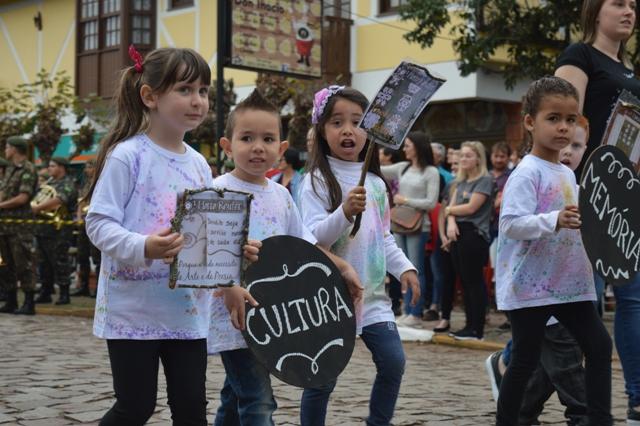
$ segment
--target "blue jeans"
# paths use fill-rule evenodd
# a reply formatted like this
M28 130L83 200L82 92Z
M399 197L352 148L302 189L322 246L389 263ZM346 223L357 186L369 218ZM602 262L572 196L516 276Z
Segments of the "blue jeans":
M614 324L615 342L622 366L625 380L625 389L629 399L629 407L636 407L640 405L640 273L638 273L630 284L613 287L616 303L616 307Z
M442 268L443 259L442 258L441 239L437 235L435 247L429 258L433 280L433 287L431 303L439 307L441 303L441 298L444 280L444 276Z
M404 298L404 310L406 314L410 314L421 318L425 302L426 284L424 259L425 257L425 246L429 238L429 232L419 232L421 233L407 235L399 234L394 234L398 247L403 251L410 261L417 268L420 285L421 294L418 301L415 306L411 306L412 293L411 289L407 289Z
M269 373L256 359L249 349L239 349L231 351L225 351L220 353L226 374L226 379L220 395L221 402L216 414L214 426L222 426L242 425L247 426L274 426L272 415L277 407L272 391Z
M371 393L369 404L369 415L366 421L367 426L385 426L389 425L393 415L405 367L405 356L395 322L382 322L363 327L361 337L365 344L372 354L372 358L375 364L377 373ZM304 389L302 397L300 418L302 426L324 426L330 394L336 386L335 380L320 388Z
M594 281L596 296L597 297L596 306L599 314L602 318L604 311L604 301L605 281L598 273L594 271L593 275L594 277Z

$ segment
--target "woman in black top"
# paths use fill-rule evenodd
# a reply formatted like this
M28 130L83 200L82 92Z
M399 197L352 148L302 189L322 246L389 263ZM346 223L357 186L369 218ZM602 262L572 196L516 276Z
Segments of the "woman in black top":
M636 0L584 0L582 14L583 41L569 46L558 59L555 75L565 79L572 83L578 90L583 114L589 121L591 131L586 152L576 174L580 175L583 166L592 151L600 145L612 109L621 91L625 89L640 98L640 81L635 77L633 68L626 54L626 43L631 37L635 27L636 15ZM631 284L614 288L616 300L615 327L615 341L624 372L626 392L629 396L628 405L628 424L640 424L640 274L637 274ZM596 287L604 281L596 275ZM596 292L602 293L602 289L597 287Z

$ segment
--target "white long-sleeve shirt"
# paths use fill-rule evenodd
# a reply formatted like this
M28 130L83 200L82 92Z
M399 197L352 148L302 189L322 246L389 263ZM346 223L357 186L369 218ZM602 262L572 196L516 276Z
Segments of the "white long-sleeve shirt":
M391 303L385 292L384 282L387 271L399 279L404 272L416 269L397 245L393 236L390 232L390 212L386 188L383 179L368 172L365 182L367 197L366 209L363 213L360 229L354 238L349 237L353 224L345 215L341 205L333 212L329 212L329 197L322 180L316 180L318 193L313 190L310 174L306 175L301 189L299 201L303 222L312 232L320 244L350 263L358 273L365 289L362 309L357 322L359 332L363 326L394 320ZM329 157L330 166L340 185L344 200L352 188L358 185L363 162L348 162Z
M595 300L595 293L592 270L583 245L579 230L565 229L555 230L559 212L567 205L577 205L577 193L574 173L566 166L549 162L532 155L527 155L509 177L504 190L500 216L500 227L496 265L496 282L497 302L499 310L512 310L521 308L591 300Z
M177 198L186 190L213 186L210 169L202 156L186 144L184 154L178 154L161 148L142 133L119 143L109 155L96 186L86 220L87 234L95 246L102 251L102 257L93 329L95 336L108 339L196 339L207 338L212 294L211 290L178 288L173 290L169 288L169 266L160 260L144 259L144 247L147 236L169 227L176 210Z

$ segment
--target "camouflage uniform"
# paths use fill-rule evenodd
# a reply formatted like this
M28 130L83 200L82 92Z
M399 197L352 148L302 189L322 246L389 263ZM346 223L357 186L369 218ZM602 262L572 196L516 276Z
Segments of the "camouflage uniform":
M70 281L71 268L69 256L69 251L72 235L72 227L67 225L59 227L54 224L40 224L36 226L35 232L38 248L39 259L42 264L41 275L42 288L36 302L42 302L53 293L54 283L58 284L61 290L61 299L65 293L67 298ZM64 213L60 219L65 220L71 219L71 212L75 211L77 199L77 193L74 181L70 176L66 175L59 179L50 178L44 184L53 187L56 191L56 196L62 203L59 209L64 209ZM46 219L40 215L37 219Z
M4 223L0 229L0 251L6 268L3 272L4 277L2 283L6 291L15 291L17 287L17 281L20 281L22 290L26 293L35 291L35 279L32 267L33 260L32 251L34 236L32 226L24 224L10 224ZM5 201L24 193L28 195L30 200L34 195L37 179L36 167L30 162L26 160L22 163L17 165L10 165L5 172L5 177L0 187L0 201ZM0 217L5 218L32 219L31 205L27 202L21 206L9 209L0 209Z
M6 259L0 261L0 301L6 301L5 283L8 272L7 268ZM6 169L10 164L8 161L1 157L0 158L0 188L2 188ZM2 215L0 212L0 238L5 234L2 220ZM0 200L2 199L2 195L0 192ZM1 258L1 252L0 255Z
M77 260L79 267L79 275L81 287L80 290L72 295L89 295L90 260L91 258L96 266L96 277L99 277L101 254L99 250L92 244L87 235L84 223L79 228L77 244ZM85 184L80 191L80 200L87 196L92 181L88 178ZM81 213L81 217L77 218L83 220L86 218L86 213Z

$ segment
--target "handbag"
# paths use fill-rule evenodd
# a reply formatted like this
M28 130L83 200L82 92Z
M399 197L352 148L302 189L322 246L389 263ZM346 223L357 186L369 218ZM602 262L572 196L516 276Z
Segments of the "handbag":
M403 205L393 206L391 210L391 231L395 233L404 234L412 234L420 232L423 221L424 211Z

